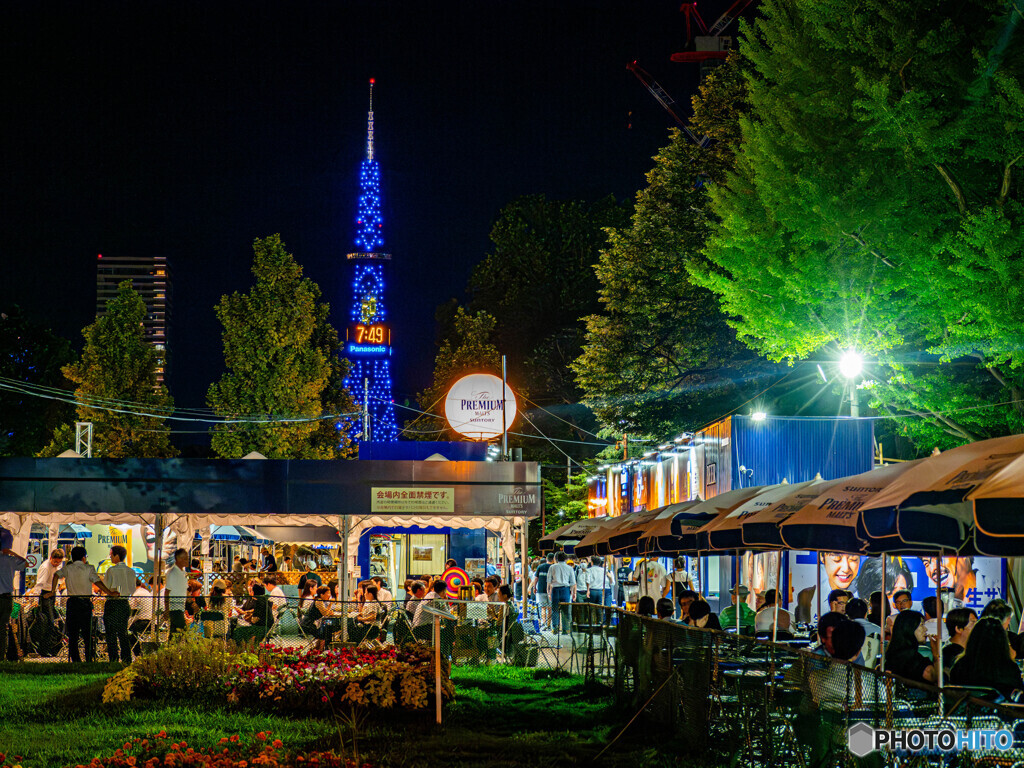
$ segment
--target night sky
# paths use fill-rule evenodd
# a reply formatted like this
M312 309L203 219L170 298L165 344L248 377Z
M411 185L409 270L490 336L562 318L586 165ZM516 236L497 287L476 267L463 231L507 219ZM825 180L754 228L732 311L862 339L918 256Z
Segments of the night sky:
M222 372L220 329L212 308L223 293L249 289L252 239L278 232L331 304L335 325L343 329L349 294L344 255L353 248L358 166L365 150L367 80L374 76L377 155L382 167L386 250L394 254L391 288L396 401L429 385L435 348L434 309L452 296L462 297L471 268L488 252L490 225L501 206L521 194L592 198L611 193L626 202L640 187L672 120L625 68L635 58L681 101L697 85L696 67L667 61L685 42L678 0L609 0L522 2L173 2L6 2L0 8L2 83L0 218L4 235L0 309L16 303L80 347L82 328L94 319L96 255L163 254L170 260L173 285L170 386L179 407L204 407L206 389ZM721 2L701 6L710 23Z

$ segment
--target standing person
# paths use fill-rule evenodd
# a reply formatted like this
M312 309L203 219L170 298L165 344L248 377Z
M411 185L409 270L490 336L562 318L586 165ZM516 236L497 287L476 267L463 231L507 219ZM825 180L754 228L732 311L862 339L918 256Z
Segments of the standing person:
M55 600L53 596L46 598L41 595L51 582L53 574L63 566L65 555L64 550L60 548L55 548L48 559L40 566L36 576L36 583L26 594L39 596L39 604L40 614L47 616L51 625L56 622L55 607Z
M653 602L667 595L670 588L667 571L664 565L657 560L647 558L640 561L635 568L632 575L632 579L639 582L639 597L651 597Z
M79 637L84 636L86 662L92 662L94 658L92 631L92 603L93 585L108 597L119 597L119 593L110 589L103 583L93 567L86 562L86 547L76 546L71 551L72 563L66 564L54 573L49 588L49 594L53 595L58 579L65 578L68 598L67 605L66 630L69 648L69 660L73 663L80 662L79 645Z
M174 565L168 570L165 581L164 610L169 622L169 636L177 632L184 633L187 628L185 616L185 602L188 590L188 575L186 571L189 561L188 550L179 547L174 554Z
M687 566L687 560L685 556L677 556L674 561L674 567L671 577L671 596L678 611L678 600L680 592L685 591L693 591L693 586ZM684 619L689 618L683 613L679 615Z
M103 582L110 591L118 593L120 597L106 599L104 606L104 622L109 660L115 663L119 658L124 664L131 664L132 654L129 644L128 628L130 612L128 599L135 591L137 580L137 573L124 562L127 557L127 551L124 546L116 545L110 548L110 559L113 564L104 574Z
M612 594L614 583L614 577L610 569L606 568L606 562L603 557L595 556L587 572L588 578L589 602L599 605L607 606L611 605Z
M579 559L575 566L575 589L576 601L581 602L586 602L588 597L589 589L589 579L588 575L589 565L589 560L584 557Z
M551 617L550 600L548 586L548 574L555 561L555 553L548 553L544 562L537 568L535 576L528 589L528 593L536 592L536 599L538 607L539 623L541 630L549 629L551 625Z
M566 563L567 557L565 552L558 552L555 557L556 563L552 565L547 574L547 583L548 593L551 609L552 630L554 634L569 634L570 607L575 589L576 579L572 568ZM561 622L564 613L564 624Z
M5 548L0 551L0 659L6 659L9 641L8 634L13 607L16 573L26 570L28 560L9 548Z
M260 570L266 572L277 572L278 566L276 558L271 550L264 546L261 551L262 557L262 562Z

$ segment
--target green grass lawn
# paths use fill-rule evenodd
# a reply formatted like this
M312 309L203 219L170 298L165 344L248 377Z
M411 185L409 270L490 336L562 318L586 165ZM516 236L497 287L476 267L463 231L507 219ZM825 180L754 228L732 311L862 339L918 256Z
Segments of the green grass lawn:
M358 744L362 758L381 768L447 768L587 765L632 714L616 710L606 692L587 686L580 677L552 677L526 669L495 667L487 668L455 668L456 700L446 707L443 726L436 726L433 713L390 712L372 718ZM200 748L236 733L245 736L269 730L291 748L329 749L338 747L337 729L331 718L292 717L287 713L250 713L213 706L134 701L127 704L103 705L100 700L104 682L119 667L107 665L18 665L0 665L0 751L20 758L24 768L51 768L88 762L93 756L109 754L132 738L166 730L170 737ZM652 749L653 737L631 729L606 755L601 765L631 767L684 766L670 752Z

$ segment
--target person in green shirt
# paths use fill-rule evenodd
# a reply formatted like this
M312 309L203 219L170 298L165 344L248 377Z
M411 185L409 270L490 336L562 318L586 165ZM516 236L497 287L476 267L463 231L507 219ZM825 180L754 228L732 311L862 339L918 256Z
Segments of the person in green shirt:
M737 599L737 593L740 599L740 613L739 618L740 630L742 634L754 634L755 613L745 601L750 592L746 586L740 585L731 591L732 605L721 611L719 618L723 630L734 629L737 623L736 611Z

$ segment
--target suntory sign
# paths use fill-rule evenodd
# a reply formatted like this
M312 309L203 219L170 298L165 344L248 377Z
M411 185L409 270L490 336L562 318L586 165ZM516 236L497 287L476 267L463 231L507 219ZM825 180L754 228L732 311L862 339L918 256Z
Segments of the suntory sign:
M472 439L487 440L502 435L502 380L490 374L473 374L464 377L455 383L449 391L445 403L445 414L451 429ZM516 400L512 390L505 384L504 389L505 430L512 426L517 412Z

